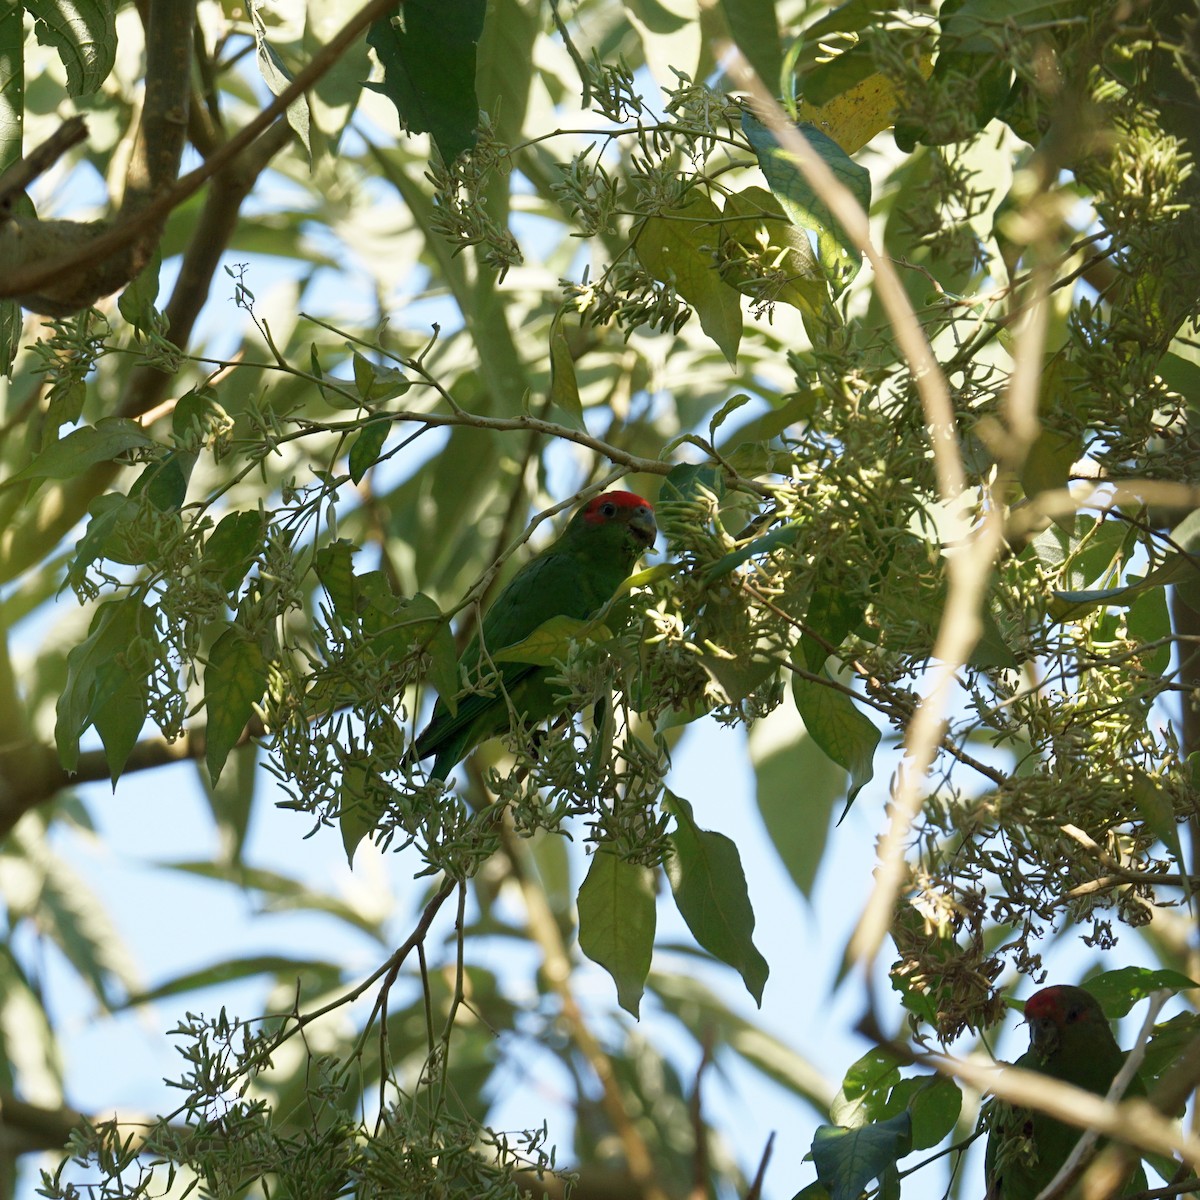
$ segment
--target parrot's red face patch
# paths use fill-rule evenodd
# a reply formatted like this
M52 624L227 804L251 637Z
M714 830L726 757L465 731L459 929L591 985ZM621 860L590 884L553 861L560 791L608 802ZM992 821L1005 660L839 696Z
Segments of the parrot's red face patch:
M653 509L649 502L636 494L626 491L605 492L590 501L583 510L584 519L591 524L601 524L617 519L627 520L640 510L646 515L652 516Z

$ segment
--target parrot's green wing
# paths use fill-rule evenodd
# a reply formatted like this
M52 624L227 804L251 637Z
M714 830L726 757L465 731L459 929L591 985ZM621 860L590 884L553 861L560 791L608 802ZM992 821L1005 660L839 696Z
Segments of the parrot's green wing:
M490 655L521 642L552 617L563 616L583 620L593 615L610 599L628 572L624 563L618 561L611 568L575 554L561 540L523 567L502 591L483 619L483 641ZM512 662L497 664L498 672L484 668L484 691L469 691L459 698L454 715L440 698L430 723L416 743L417 757L437 756L430 775L443 780L448 772L475 745L509 727L509 703L532 725L542 721L554 710L553 693L545 682L549 673L545 667ZM482 657L478 634L468 645L461 660L469 678L476 676Z

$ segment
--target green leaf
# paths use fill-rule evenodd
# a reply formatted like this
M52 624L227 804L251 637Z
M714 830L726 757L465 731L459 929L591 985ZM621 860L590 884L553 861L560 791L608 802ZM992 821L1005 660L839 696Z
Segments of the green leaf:
M391 800L391 791L370 760L368 753L355 744L343 756L341 781L338 796L338 816L343 845L349 865L353 866L353 858L358 845L376 829Z
M453 716L454 706L451 698L460 686L458 655L449 621L430 597L418 592L413 597L399 601L396 615L405 622L411 641L422 646L430 658L429 677L440 696L444 696Z
M624 860L609 847L598 846L578 895L579 948L587 957L608 971L615 982L619 1005L636 1018L651 962L656 922L655 882L653 869Z
M817 1128L811 1147L811 1152L820 1180L829 1190L831 1200L856 1200L870 1181L881 1177L912 1149L911 1120L909 1113L905 1111L883 1122L854 1129L831 1125L822 1125Z
M358 547L346 539L340 538L335 541L318 549L314 556L314 566L318 579L329 597L335 611L342 620L348 622L357 616L357 598L352 559Z
M801 94L806 103L815 107L823 107L841 95L853 89L867 79L878 73L877 63L869 45L861 43L819 64L805 74L801 82Z
M40 44L50 47L57 53L66 72L68 94L73 97L91 95L99 90L115 65L117 46L114 0L26 0L25 9L34 17L34 31Z
M23 332L23 310L17 301L10 299L0 300L0 375L11 380L18 351L20 350ZM0 23L5 19L0 15ZM21 12L17 9L18 19Z
M355 603L360 611L363 632L370 638L370 650L382 659L400 662L416 648L422 649L431 656L430 679L454 712L453 699L460 687L457 652L448 621L434 601L420 592L409 598L396 597L384 573L375 570L354 577Z
M873 756L880 739L880 731L856 706L849 696L837 689L802 677L793 672L792 687L794 700L808 733L829 758L850 773L851 780L846 802L846 810L873 775Z
M830 819L835 801L845 794L846 773L821 750L806 732L782 744L763 749L760 723L752 728L750 736L750 756L755 769L756 803L773 845L793 881L805 897L811 898L816 875L823 858Z
M1157 588L1137 597L1126 613L1126 625L1129 635L1143 646L1139 656L1142 669L1148 674L1161 677L1170 668L1171 652L1171 625L1166 588Z
M815 583L805 616L805 623L820 639L806 635L800 640L806 668L813 673L820 671L827 661L829 654L822 642L838 648L849 633L861 624L866 608L864 601L859 597L848 594L844 588L837 586L836 577L831 577L831 572L823 570Z
M387 417L378 417L370 420L365 424L355 439L349 454L349 472L354 484L360 484L368 469L376 462L393 424Z
M792 1200L830 1200L829 1189L818 1179L803 1188L793 1196Z
M1153 1094L1155 1085L1178 1063L1181 1054L1189 1047L1200 1032L1200 1013L1184 1012L1156 1025L1149 1040L1139 1073L1149 1093ZM1174 1116L1181 1117L1185 1109L1181 1108Z
M1191 360L1172 350L1164 354L1158 365L1158 374L1171 391L1183 398L1193 410L1200 406L1200 363Z
M363 402L370 404L382 403L406 393L411 387L411 381L400 369L384 364L373 363L356 350L352 350L352 364L356 389Z
M95 721L97 713L109 700L122 693L129 679L146 678L158 650L154 616L138 596L130 595L120 599L103 602L96 610L86 639L70 651L67 657L67 676L57 702L56 741L61 763L66 770L73 771L77 767L80 735ZM128 727L108 725L114 743L111 752L105 747L111 770L121 745L127 741Z
M159 245L146 265L122 291L118 299L118 308L121 314L138 334L147 334L153 331L156 323L155 304L159 290L159 279L162 261L161 245Z
M567 658L573 643L583 640L592 641L606 641L612 638L611 631L603 624L597 624L594 619L580 619L559 615L550 618L537 627L528 637L513 645L491 653L491 657L496 663L511 662L548 666Z
M578 388L573 358L562 326L565 310L559 309L552 322L549 342L550 364L550 383L549 400L566 414L571 425L579 429L584 429L582 404Z
M1053 599L1049 607L1050 614L1058 621L1074 620L1101 607L1127 605L1149 590L1193 581L1197 574L1197 566L1189 555L1171 553L1166 556L1160 566L1141 579L1125 585L1108 588L1051 592Z
M154 506L162 512L179 511L185 502L189 479L198 457L194 452L172 449L155 461L148 463L130 488L129 497L144 493Z
M824 315L830 307L829 289L806 232L791 221L771 192L758 186L750 186L726 196L720 233L723 278L732 286L755 299L761 297L789 304L803 313ZM785 278L764 291L760 273L752 264L780 273Z
M884 1048L874 1048L863 1054L846 1072L839 1094L832 1103L829 1110L831 1119L841 1126L859 1128L893 1114L887 1104L892 1089L902 1081L896 1057Z
M861 267L861 253L813 191L803 175L769 129L747 112L742 119L743 129L750 141L769 186L795 224L816 234L818 262L835 298L851 283ZM849 158L834 141L814 126L804 125L800 130L815 152L850 190L865 211L870 210L871 184L869 172Z
M268 40L267 33L260 16L258 4L251 2L249 6L254 28L257 62L261 76L273 95L278 96L293 82L293 75ZM312 151L310 135L310 115L307 97L302 94L289 103L286 113L288 124L300 139L311 165Z
M135 518L138 505L119 493L107 493L93 500L89 506L89 520L84 534L78 541L68 568L68 580L73 587L80 588L85 585L88 569L97 559L109 558L115 561L121 561L119 546L124 542L124 528L127 522Z
M266 526L265 514L258 510L228 513L206 539L201 560L203 570L218 575L223 590L232 595L238 589L263 546Z
M1084 451L1080 434L1043 428L1031 447L1020 472L1021 484L1027 496L1033 497L1042 492L1065 488L1070 478L1070 469Z
M1106 972L1083 981L1082 986L1096 998L1110 1020L1118 1019L1126 1015L1135 1004L1157 990L1168 989L1175 991L1193 990L1200 986L1190 978L1174 970L1142 968L1130 966Z
M722 834L700 829L695 823L690 803L668 791L664 794L666 807L677 821L670 838L673 853L665 865L677 906L694 937L704 949L739 972L749 992L760 1006L762 993L769 971L768 965L751 940L755 921L736 844Z
M267 670L261 646L240 627L230 624L217 639L210 650L204 673L204 688L207 717L206 732L206 764L214 786L219 779L228 755L239 740L266 688Z
M755 556L767 553L781 546L792 546L802 531L795 525L789 524L780 526L734 550L724 556L707 569L704 576L705 583L710 583L727 574Z
M30 463L6 481L3 486L32 479L66 479L75 477L94 465L111 461L133 449L143 449L159 445L137 422L126 418L105 418L95 424L74 430L45 449Z
M715 342L731 365L735 364L743 326L741 303L738 293L724 281L718 268L717 253L720 244L721 214L712 200L697 189L692 189L682 205L646 220L637 236L636 251L641 264L654 278L673 287L695 310L705 332Z
M882 16L890 11L892 7L890 0L847 0L842 4L837 6L806 27L803 37L806 43L816 44L835 33L860 32L879 23Z
M714 440L717 430L731 414L750 402L750 396L745 393L736 393L723 403L718 411L711 419L708 427L710 441Z
M362 95L362 82L370 73L369 53L365 40L359 39L339 55L337 61L325 71L308 94L308 108L311 116L314 152L319 155L336 155L341 136L352 117ZM302 50L307 62L324 49L344 24L344 0L306 0Z
M694 464L684 463L673 467L663 481L657 503L660 507L665 504L689 504L710 494L720 499L726 492L724 476L720 468L707 464Z
M478 103L475 87L476 47L483 29L487 0L407 0L399 15L374 21L366 38L384 68L384 81L364 85L387 96L397 108L402 126L411 134L429 132L444 162L448 164L477 143Z
M725 18L733 39L769 91L777 96L780 92L783 60L779 27L774 0L720 0L720 9Z
M1184 861L1174 808L1170 796L1154 779L1138 768L1134 766L1131 793L1134 806L1139 816L1145 824L1171 852L1176 862Z
M943 1076L933 1075L909 1081L917 1085L906 1104L912 1123L912 1150L928 1149L937 1145L955 1128L962 1108L962 1092L953 1079Z
M139 738L147 717L149 692L146 670L132 673L118 659L97 672L97 700L93 705L92 722L101 739L114 788L123 768Z

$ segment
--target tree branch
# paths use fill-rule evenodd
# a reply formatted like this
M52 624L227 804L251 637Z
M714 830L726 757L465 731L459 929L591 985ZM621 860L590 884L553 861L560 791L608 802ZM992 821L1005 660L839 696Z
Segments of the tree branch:
M170 208L156 205L155 197L168 193L177 174L186 134L194 5L174 0L151 0L146 38L146 88L140 123L127 175L120 217L129 234L103 254L97 250L106 235L94 236L99 225L67 221L40 221L13 214L0 228L0 259L7 281L0 291L36 312L66 317L130 282L151 259ZM67 267L54 271L54 259L61 258L64 242L73 247Z
M121 281L113 271L105 279L108 291L86 291L69 283L91 264L103 264L131 245L156 244L159 232L169 213L231 162L285 113L287 108L330 69L344 52L374 21L395 9L397 0L369 0L296 76L294 80L262 111L196 169L133 210L123 205L119 221L109 227L84 225L74 222L47 222L43 225L59 227L64 241L41 245L36 255L22 253L7 259L0 297L16 297L27 306L61 315L83 308L132 279L134 272ZM192 6L186 6L187 42L189 54L179 76L185 100L177 108L180 142L186 126L186 100L190 71L190 43L193 15ZM152 19L161 7L177 13L177 24L185 23L180 0L153 0ZM42 298L58 307L44 310L27 302ZM56 299L54 284L65 281L60 287L70 300ZM148 36L148 55L153 39ZM4 261L0 241L0 263ZM64 242L70 243L62 254Z

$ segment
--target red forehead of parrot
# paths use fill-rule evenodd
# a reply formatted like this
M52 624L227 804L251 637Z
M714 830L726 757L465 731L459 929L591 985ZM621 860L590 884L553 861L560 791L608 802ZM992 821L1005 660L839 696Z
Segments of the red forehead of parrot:
M1061 1024L1103 1015L1098 1002L1090 994L1080 988L1063 985L1058 985L1045 988L1034 994L1026 1003L1024 1012L1026 1021L1037 1021L1048 1020Z
M591 523L603 523L623 514L627 517L640 510L644 510L647 514L653 514L653 508L647 500L631 492L625 491L613 491L603 493L595 497L585 505L583 512L585 520Z

